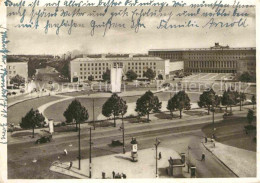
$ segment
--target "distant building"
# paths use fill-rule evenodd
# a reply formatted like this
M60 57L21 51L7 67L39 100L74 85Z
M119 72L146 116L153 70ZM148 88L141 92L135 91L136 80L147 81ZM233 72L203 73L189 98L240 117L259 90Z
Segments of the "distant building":
M123 68L123 76L128 70L132 70L137 73L139 79L144 79L143 72L150 68L156 72L156 78L160 74L162 74L164 78L167 78L169 74L169 60L165 60L157 57L135 57L131 55L127 56L116 57L112 57L109 54L108 59L105 55L101 55L101 57L89 58L91 57L79 58L74 59L70 63L70 68L71 82L75 82L79 81L79 82L88 80L88 76L92 75L94 78L94 80L102 80L102 75L107 69L111 69L111 66L117 65Z
M250 63L256 62L256 47L235 48L231 48L228 46L222 46L218 44L220 43L215 43L215 46L209 48L187 49L155 49L149 50L149 55L152 56L159 57L163 59L170 59L170 63L178 61L184 61L184 70L188 72L192 72L221 73L237 73L239 69L239 63L245 58L250 58ZM255 73L255 68L251 67L246 67L250 73Z
M256 75L256 58L254 57L247 57L240 59L238 62L237 72L241 74L244 72L248 72L252 75Z
M10 81L14 76L19 75L25 78L25 82L28 82L28 62L24 62L20 61L16 62L8 62L8 59L7 61L7 66L6 64L7 72L7 85L10 85Z

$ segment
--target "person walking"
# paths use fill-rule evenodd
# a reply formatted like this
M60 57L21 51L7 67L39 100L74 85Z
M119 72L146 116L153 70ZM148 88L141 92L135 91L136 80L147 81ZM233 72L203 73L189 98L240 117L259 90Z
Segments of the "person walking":
M203 152L202 155L201 161L205 161L205 154Z
M162 157L161 152L159 152L159 161Z
M114 180L115 177L115 172L113 170L112 174Z

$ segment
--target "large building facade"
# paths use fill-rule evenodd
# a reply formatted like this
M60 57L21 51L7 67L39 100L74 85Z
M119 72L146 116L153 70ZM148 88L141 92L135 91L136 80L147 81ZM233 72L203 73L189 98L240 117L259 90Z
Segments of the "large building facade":
M93 76L94 80L102 80L102 75L108 68L109 70L117 65L123 69L123 77L128 70L133 70L137 74L139 79L145 78L143 74L149 68L156 72L156 78L160 74L162 74L164 78L167 78L169 74L169 60L165 60L158 57L135 57L131 56L125 57L110 57L103 56L100 58L92 58L88 57L82 58L76 58L70 62L70 70L71 82L80 82L87 81L89 76Z
M220 43L215 43L215 46L209 48L193 49L180 49L176 50L172 49L150 50L148 54L151 56L159 57L163 59L170 59L170 62L173 62L181 60L184 61L184 70L187 72L196 72L219 73L237 73L240 69L240 65L244 62L249 62L246 58L250 58L250 63L251 64L247 71L251 73L255 73L255 68L251 65L255 66L256 60L256 48L252 47L240 48L231 48L228 46L222 46L218 44Z
M10 82L13 77L17 75L22 76L24 79L25 77L25 83L29 82L28 81L28 62L7 62L7 67L6 65L7 71L7 85L9 86L11 83Z

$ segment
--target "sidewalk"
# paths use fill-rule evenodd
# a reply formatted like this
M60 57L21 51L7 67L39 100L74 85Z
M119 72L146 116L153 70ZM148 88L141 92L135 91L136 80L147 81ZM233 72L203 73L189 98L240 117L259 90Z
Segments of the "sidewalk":
M92 178L98 179L102 179L102 172L106 173L106 178L112 178L112 172L121 174L122 173L126 174L127 178L156 178L156 172L155 174L156 165L155 167L156 162L155 157L155 148L149 148L151 149L138 150L138 162L131 162L131 152L127 152L124 154L116 154L98 157L92 158ZM69 162L62 163L62 166L51 166L49 170L71 176L77 178L88 178L89 174L89 159L81 160L81 170L78 170L78 161L73 161L73 167L69 170L65 170L65 167L68 167ZM169 165L168 159L171 157L174 159L176 158L180 158L180 156L177 152L172 149L167 148L163 147L158 147L158 154L160 151L162 155L162 159L158 161L158 173L160 178L171 178L166 173L166 169Z
M215 142L215 146L214 148L212 142L205 143L203 142L204 147L210 152L214 155L226 166L232 171L239 177L256 177L256 152L246 150L230 146L217 142Z

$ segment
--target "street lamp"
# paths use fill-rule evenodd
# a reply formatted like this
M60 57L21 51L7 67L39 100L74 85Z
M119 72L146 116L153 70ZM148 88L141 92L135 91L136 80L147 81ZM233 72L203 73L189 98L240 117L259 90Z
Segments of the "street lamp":
M93 109L92 109L93 111L93 125L95 131L95 116L94 115L95 115L94 111L95 99L94 97L93 99L93 103L92 101L93 105Z
M79 123L78 136L78 161L79 159L78 164L78 168L80 171L81 167L81 149L80 145L81 147L80 138L80 121ZM76 122L77 124L77 121Z
M123 154L125 154L125 137L124 139L125 135L125 130L124 126L123 115L122 116L122 128L121 126L122 131L123 143Z
M191 148L192 147L188 146L188 161L187 159L188 172L189 174L190 162L189 151Z
M92 157L91 153L92 145L92 140L91 127L90 128L90 140L89 145L90 143L89 152L90 150L89 155L89 178L93 177L92 176Z
M156 151L156 179L158 176L158 169L157 171L158 167L157 169L158 165L158 160L157 156L158 152L157 154L158 145L160 144L160 139L159 141L157 137L156 140L156 141L154 145L155 145Z

